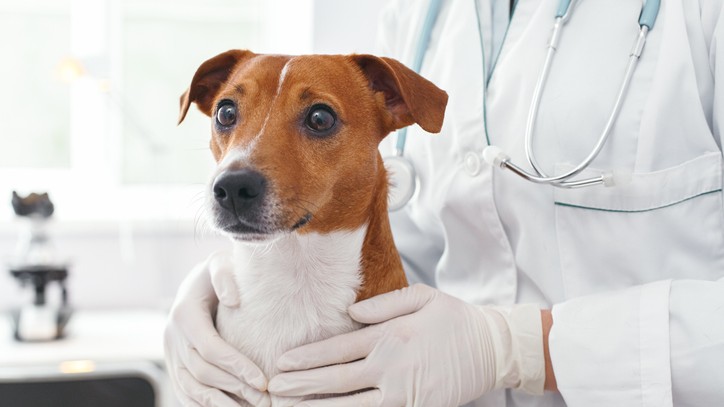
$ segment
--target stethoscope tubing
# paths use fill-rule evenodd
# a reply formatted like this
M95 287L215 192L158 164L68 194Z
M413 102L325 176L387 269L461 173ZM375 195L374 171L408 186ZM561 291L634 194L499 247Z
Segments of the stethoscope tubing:
M537 160L533 148L534 130L543 91L549 75L553 59L557 51L563 27L570 18L577 0L560 0L556 13L554 27L549 44L544 65L535 87L526 123L524 143L526 158L535 173L530 173L517 165L497 147L490 145L483 152L483 158L490 164L510 171L533 183L546 184L562 188L576 188L602 184L608 186L624 183L628 175L617 175L612 171L604 172L600 176L576 180L570 180L589 167L602 150L620 113L622 106L631 84L634 73L646 42L647 35L654 25L660 8L660 0L644 0L639 19L640 29L630 55L626 71L610 115L593 149L581 162L572 169L561 175L551 176L546 174ZM390 158L389 163L404 169L406 188L398 202L390 202L390 211L397 210L405 206L418 188L419 180L413 165L404 155L406 141L407 127L397 132L397 137L394 156ZM430 40L432 31L440 11L442 0L430 0L411 68L419 74Z
M562 28L569 19L574 1L568 0L561 0L557 9L553 32L549 44L544 65L535 87L526 123L524 142L526 159L536 174L530 173L513 163L510 158L495 147L488 147L489 152L483 154L487 161L504 169L508 169L525 179L534 183L547 184L563 188L575 188L600 184L611 186L617 183L612 171L605 173L600 176L581 180L569 180L587 169L602 150L620 113L622 106L631 84L634 73L646 42L647 34L654 25L660 5L660 0L649 0L644 4L639 20L640 29L629 56L629 62L615 102L605 126L592 150L581 162L568 172L555 176L550 176L546 174L537 160L533 149L534 128L537 117L543 90L547 81L554 56L558 48Z
M542 91L548 74L555 49L553 45L549 46L548 56L535 90L528 117L525 135L525 151L528 162L535 171L537 175L529 174L520 168L516 173L523 172L524 178L537 183L549 183L566 188L573 188L604 183L604 179L600 177L592 178L582 185L580 181L565 181L583 172L599 154L610 136L612 129L618 118L622 106L631 84L633 76L645 43L648 30L648 26L642 26L629 58L629 62L615 102L610 115L598 139L596 144L587 157L571 170L565 173L555 176L548 176L537 162L533 149L533 129L538 113ZM511 166L506 164L506 168Z

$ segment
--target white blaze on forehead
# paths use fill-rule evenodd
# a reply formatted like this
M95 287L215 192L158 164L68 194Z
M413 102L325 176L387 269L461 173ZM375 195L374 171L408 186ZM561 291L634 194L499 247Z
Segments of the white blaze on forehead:
M290 68L292 61L294 61L295 57L291 57L286 63L282 69L280 73L275 99L280 95L284 81L285 81L288 71Z
M280 72L277 87L276 93L270 105L266 116L264 120L261 128L257 136L255 137L254 142L264 133L268 122L273 112L275 103L282 91L282 88L288 72L290 68L292 61L294 61L295 57L291 57L286 63Z

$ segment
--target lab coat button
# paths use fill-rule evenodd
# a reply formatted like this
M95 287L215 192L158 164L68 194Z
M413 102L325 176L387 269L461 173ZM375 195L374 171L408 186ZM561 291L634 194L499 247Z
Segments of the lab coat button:
M481 164L479 155L472 151L465 154L464 165L466 170L470 176L475 176L479 174L481 168Z

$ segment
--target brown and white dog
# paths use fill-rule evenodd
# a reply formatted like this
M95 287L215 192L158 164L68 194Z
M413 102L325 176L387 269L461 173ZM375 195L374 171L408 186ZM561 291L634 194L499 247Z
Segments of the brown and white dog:
M282 353L295 347L361 328L347 313L348 306L358 301L408 285L393 241L387 213L388 177L377 145L391 131L416 123L429 132L440 132L448 94L395 60L367 55L308 55L302 56L258 55L249 51L231 50L208 60L199 67L188 90L181 96L180 124L192 103L212 119L211 151L218 165L208 189L208 207L214 226L234 240L234 273L240 291L241 305L235 309L220 307L215 320L221 336L258 364L269 378L279 372L275 363ZM272 399L273 406L292 405L296 400Z

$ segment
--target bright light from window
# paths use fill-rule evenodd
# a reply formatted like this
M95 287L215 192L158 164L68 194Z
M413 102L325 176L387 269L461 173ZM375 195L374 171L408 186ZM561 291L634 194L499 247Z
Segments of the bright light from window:
M0 64L0 77L6 78L4 97L0 99L0 221L11 218L10 192L49 191L56 204L59 219L100 220L135 219L192 219L196 211L194 197L198 197L213 165L208 149L209 119L193 111L182 126L176 126L179 97L189 84L195 70L205 60L231 48L248 48L259 52L304 53L311 51L312 0L0 0L0 36L13 41L0 41L0 52L10 63Z
M69 87L57 78L55 69L59 61L70 52L70 24L69 1L41 0L0 2L0 53L3 57L3 62L0 66L0 76L3 80L3 96L0 100L0 168L18 167L33 168L66 168L70 166L69 111L68 103L70 95Z

